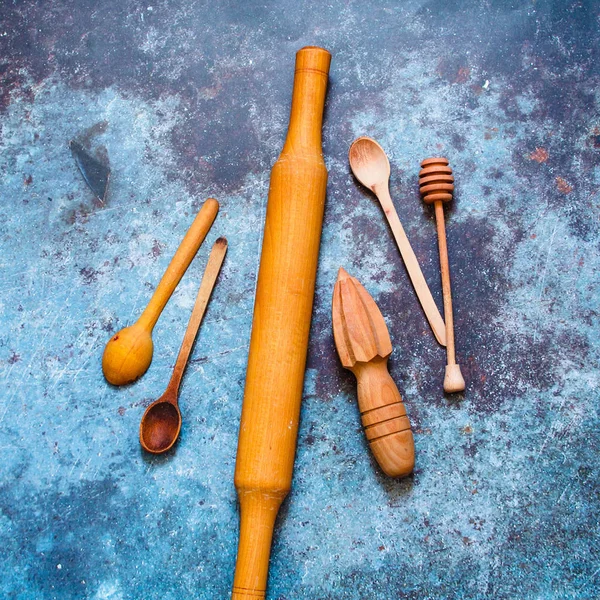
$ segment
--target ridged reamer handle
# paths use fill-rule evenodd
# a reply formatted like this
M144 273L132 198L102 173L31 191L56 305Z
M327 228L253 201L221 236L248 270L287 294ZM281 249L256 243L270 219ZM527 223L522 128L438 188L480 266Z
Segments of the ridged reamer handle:
M373 361L363 365L357 365L354 369L358 384L358 402L365 434L372 452L385 474L391 477L403 477L410 474L414 467L414 442L410 424L402 398L388 371L387 358Z

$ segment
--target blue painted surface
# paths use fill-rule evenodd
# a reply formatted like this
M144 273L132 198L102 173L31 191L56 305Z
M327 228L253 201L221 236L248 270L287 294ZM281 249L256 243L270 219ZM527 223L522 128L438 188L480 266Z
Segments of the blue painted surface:
M231 584L237 544L237 515L233 471L269 171L284 141L296 49L307 44L321 44L334 54L324 129L324 149L330 177L293 489L281 512L273 547L268 597L273 599L508 598L593 598L600 595L598 457L598 313L600 152L598 2L348 2L344 3L62 2L4 2L0 8L1 89L0 94L0 432L0 540L3 550L0 597L15 599L227 598ZM384 478L369 455L358 421L353 376L339 365L331 334L330 297L340 264L365 285L386 316L395 350L389 365L405 398L415 432L418 465L412 478L398 482ZM427 327L379 207L350 176L346 155L350 142L361 133L375 137L389 153L392 166L391 193L433 293L441 306L435 227L431 213L418 199L419 160L438 153L448 156L457 180L456 200L447 220L459 360L468 383L464 397L444 397L441 388L445 356ZM200 205L210 195L223 206L214 227L156 326L154 360L147 374L133 386L117 389L106 385L99 367L103 346L112 333L136 320ZM180 401L185 423L178 446L168 457L143 456L136 434L144 407L163 392L177 354L211 243L221 234L229 239L229 253L184 379ZM77 137L111 162L112 178L106 204L95 202L70 155L68 141Z

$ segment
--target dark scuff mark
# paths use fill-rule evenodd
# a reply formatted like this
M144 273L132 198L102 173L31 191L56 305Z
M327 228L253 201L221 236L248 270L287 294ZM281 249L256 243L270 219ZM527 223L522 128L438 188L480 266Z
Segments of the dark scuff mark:
M100 203L104 205L110 177L110 169L88 153L80 143L72 139L69 145L72 153L78 167L84 179Z
M79 270L80 275L82 278L84 285L90 285L93 283L97 282L100 272L91 267L85 267Z

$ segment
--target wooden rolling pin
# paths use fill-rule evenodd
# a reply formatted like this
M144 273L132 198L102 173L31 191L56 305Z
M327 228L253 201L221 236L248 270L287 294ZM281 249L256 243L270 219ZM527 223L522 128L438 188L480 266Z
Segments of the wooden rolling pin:
M297 54L290 120L286 141L282 153L272 169L262 250L256 294L245 389L240 426L235 476L240 508L240 536L232 596L233 600L265 598L270 550L275 519L281 503L290 490L298 427L327 181L327 172L322 155L321 132L323 113L331 56L325 49L305 46Z
M410 474L414 467L414 442L410 424L402 398L388 371L387 364L392 348L388 330L382 315L373 299L358 281L340 267L334 290L332 306L332 318L335 343L342 365L353 372L357 380L359 409L364 430L372 452L385 474L392 477L403 477Z

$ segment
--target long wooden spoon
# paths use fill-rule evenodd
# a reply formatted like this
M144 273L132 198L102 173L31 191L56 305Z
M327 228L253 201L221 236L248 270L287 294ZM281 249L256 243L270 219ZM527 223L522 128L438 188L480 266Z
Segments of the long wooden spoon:
M399 249L415 291L435 336L437 340L442 346L446 346L446 334L444 322L430 292L417 260L400 221L391 199L389 191L390 163L383 149L374 139L366 137L360 137L353 142L349 151L349 160L352 171L356 178L375 193L384 211Z
M219 208L218 201L210 197L203 205L181 243L157 287L148 305L136 323L121 330L110 339L105 348L102 363L104 375L108 382L114 385L122 385L133 382L144 374L152 361L153 350L152 331L162 311L202 243L216 216Z
M213 245L194 306L171 378L164 394L157 400L148 406L142 418L140 426L140 442L143 448L150 453L157 454L165 452L171 448L177 439L181 428L181 415L178 405L178 396L181 380L195 339L227 250L227 239L220 237Z

